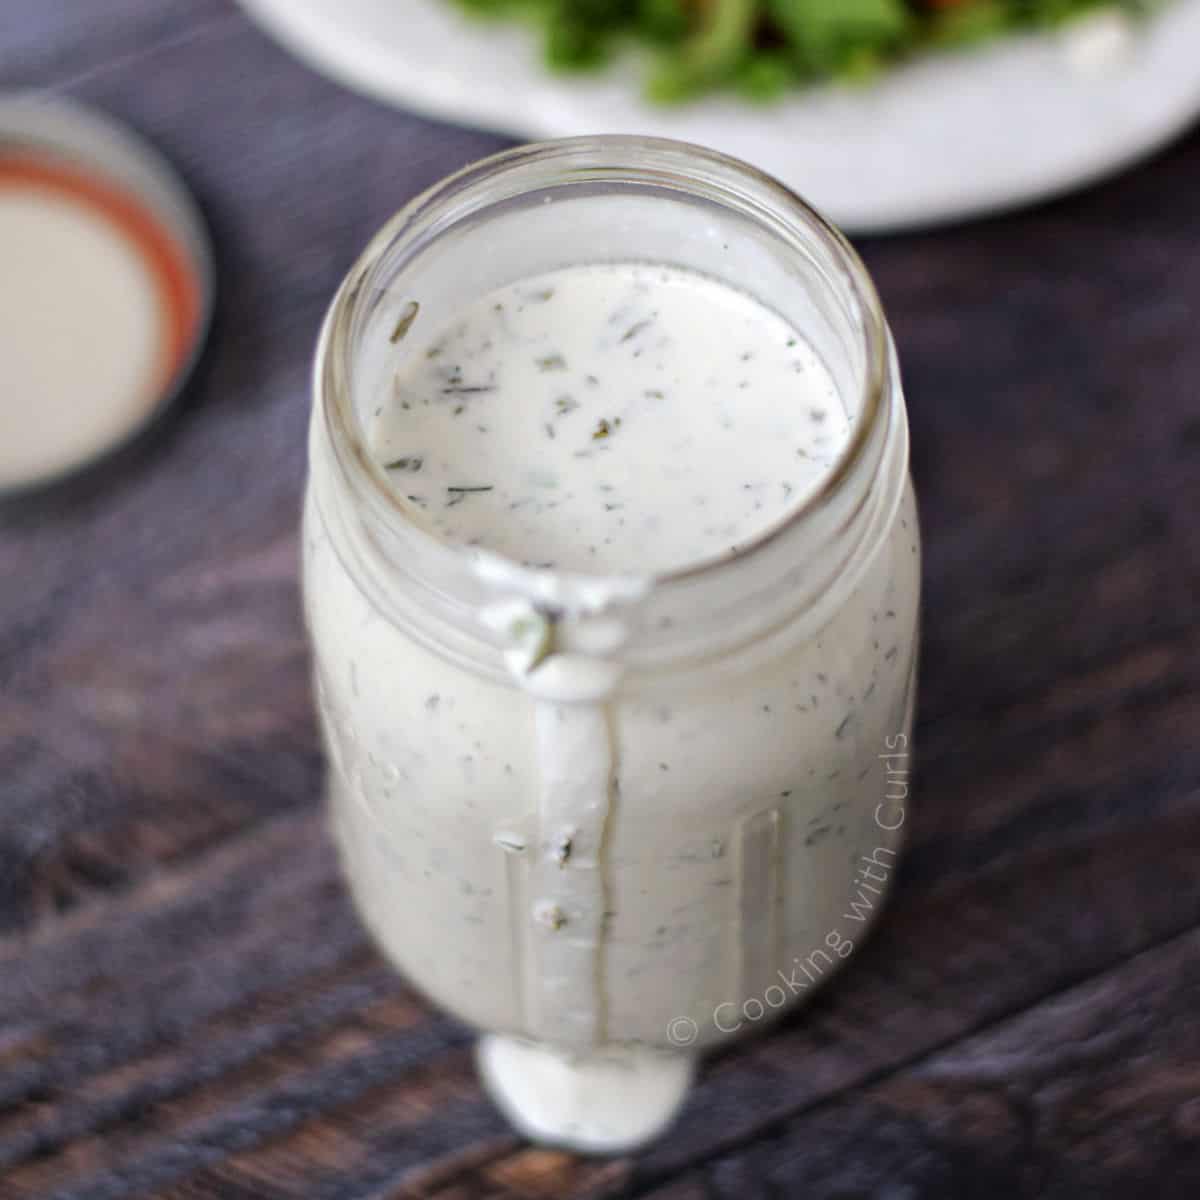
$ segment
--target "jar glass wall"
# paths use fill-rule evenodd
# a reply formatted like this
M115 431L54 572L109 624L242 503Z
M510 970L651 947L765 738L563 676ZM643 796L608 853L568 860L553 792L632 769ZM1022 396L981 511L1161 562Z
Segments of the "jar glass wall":
M691 146L634 138L587 138L518 149L467 169L415 200L375 238L333 302L317 355L304 542L305 594L335 825L356 902L385 952L435 1001L492 1036L482 1058L496 1096L515 1120L534 1135L600 1150L623 1147L655 1134L677 1105L695 1053L799 1003L844 962L879 911L902 839L907 796L919 584L918 530L907 470L907 429L893 349L870 282L849 246L791 193L745 166ZM627 261L685 268L746 292L802 333L830 372L852 432L814 494L732 554L653 577L586 576L525 567L443 542L392 487L367 447L370 409L406 351L390 336L408 311L439 327L486 291L561 267Z

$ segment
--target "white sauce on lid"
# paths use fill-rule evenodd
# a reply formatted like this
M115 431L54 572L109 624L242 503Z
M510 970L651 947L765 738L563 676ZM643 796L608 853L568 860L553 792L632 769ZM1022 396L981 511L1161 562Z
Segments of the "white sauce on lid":
M135 237L88 197L0 175L0 490L41 482L98 455L143 423L158 402L171 355L172 321L153 262Z

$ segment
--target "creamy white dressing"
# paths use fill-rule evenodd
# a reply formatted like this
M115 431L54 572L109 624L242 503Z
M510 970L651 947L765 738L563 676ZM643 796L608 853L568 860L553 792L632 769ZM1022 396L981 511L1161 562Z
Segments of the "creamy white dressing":
M447 541L481 546L525 564L585 572L659 573L732 552L782 518L818 485L848 437L848 419L828 371L809 345L779 316L746 294L694 273L660 266L619 264L571 267L486 294L445 328L425 329L417 305L402 308L394 332L402 362L376 401L370 440L374 453L418 519Z
M793 1004L842 961L828 937L842 929L867 856L899 839L875 820L889 781L883 751L908 744L919 566L915 514L902 451L887 466L894 496L883 541L820 628L774 630L769 653L753 646L719 668L623 684L626 619L657 573L730 554L777 523L822 483L851 426L822 360L778 315L743 293L688 271L641 265L571 267L486 294L447 324L425 329L418 302L402 301L390 326L395 348L370 409L370 445L414 521L448 543L477 547L476 572L495 596L474 618L506 639L507 682L458 666L384 619L348 572L317 504L339 505L317 416L305 544L306 602L317 658L318 698L333 764L330 796L350 883L368 923L394 960L439 1002L491 1034L480 1046L482 1076L508 1117L533 1137L590 1150L628 1149L661 1132L679 1106L692 1073L691 1054L729 1033L719 1014L759 997ZM606 580L574 581L555 570L621 573ZM502 558L547 568L532 584ZM869 906L846 932L859 937L877 911ZM888 871L866 886L886 891Z
M424 330L417 302L402 307L391 335L404 359L373 413L372 447L402 497L440 537L544 569L652 575L728 554L779 520L818 485L847 439L849 422L831 379L817 355L783 319L745 294L694 273L657 266L618 264L565 268L486 294L444 329ZM680 1104L692 1071L678 1056L588 1053L609 1042L605 940L607 893L603 852L613 814L617 756L608 706L619 680L620 622L599 620L615 630L599 655L565 651L562 637L595 642L596 613L575 603L553 630L534 604L513 602L489 608L484 619L509 635L513 678L533 699L539 790L529 835L500 836L506 853L528 855L523 884L529 927L518 941L520 1020L540 1031L538 1045L492 1037L480 1048L481 1069L491 1091L511 1119L531 1135L593 1149L617 1150L654 1136ZM593 606L603 614L610 598L601 594Z
M529 1138L589 1153L619 1153L636 1148L665 1130L685 1098L696 1069L692 1056L628 1047L583 1057L522 1039L491 1036L481 1039L476 1053L480 1075L505 1116Z

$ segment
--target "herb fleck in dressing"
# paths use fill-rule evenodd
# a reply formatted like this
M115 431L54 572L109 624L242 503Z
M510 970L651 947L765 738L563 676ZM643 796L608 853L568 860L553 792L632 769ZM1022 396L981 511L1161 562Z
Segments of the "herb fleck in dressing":
M660 572L731 553L784 517L817 487L848 438L849 424L831 377L816 353L780 316L744 293L695 273L639 263L569 267L486 294L445 328L423 328L416 302L405 304L396 326L399 367L379 400L371 436L374 453L418 518L445 540L485 547L524 563L587 572Z

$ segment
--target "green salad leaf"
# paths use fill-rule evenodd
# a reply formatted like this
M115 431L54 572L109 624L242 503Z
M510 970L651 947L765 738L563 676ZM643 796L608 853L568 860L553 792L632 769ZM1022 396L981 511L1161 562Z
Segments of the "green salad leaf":
M675 54L664 58L658 72L650 78L649 93L654 100L667 101L680 99L726 80L746 56L758 14L759 0L710 0L703 24L684 40Z
M861 55L880 55L899 48L911 37L916 17L902 0L820 0L766 0L766 9L774 23L791 45L805 73L815 76L838 74Z
M728 88L755 102L771 102L798 84L830 78L851 82L866 80L902 57L929 48L969 46L1015 32L1056 26L1102 8L1114 8L1138 16L1167 0L455 0L462 7L481 17L522 19L542 28L547 64L558 70L598 68L621 46L638 46L650 59L646 88L649 98L660 103L679 102L711 90Z

